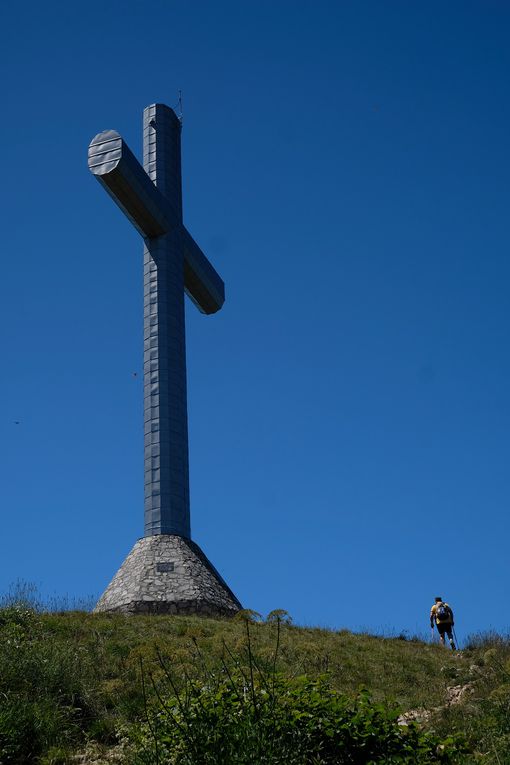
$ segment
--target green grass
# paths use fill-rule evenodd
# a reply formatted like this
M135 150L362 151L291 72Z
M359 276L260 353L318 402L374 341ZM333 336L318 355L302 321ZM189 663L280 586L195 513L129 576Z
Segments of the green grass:
M45 631L55 645L73 645L85 653L94 666L96 680L107 696L114 694L116 703L127 706L139 695L139 658L157 675L159 670L155 655L156 648L169 657L178 674L185 671L193 675L197 668L197 645L204 661L213 666L225 652L225 644L235 653L243 649L246 641L243 622L188 617L142 616L132 617L68 613L56 615L42 615L41 620ZM362 686L369 688L376 699L395 701L405 709L440 705L444 700L447 686L462 674L463 666L455 655L439 646L413 640L391 639L322 629L287 626L283 630L277 669L292 676L305 674L313 678L327 672L334 687L340 691L355 692ZM267 659L274 654L275 626L255 623L252 627L253 642L258 655Z
M125 732L145 719L145 703L154 703L155 688L165 679L157 653L161 654L179 686L218 667L223 657L243 663L246 652L246 629L243 620L219 620L194 617L98 615L82 612L38 613L19 605L0 609L0 764L40 762L49 765L70 762L69 755L94 742L107 748L116 744ZM378 637L341 631L283 625L276 669L288 679L305 675L312 679L327 674L331 687L351 696L364 686L376 701L398 704L404 710L444 707L448 687L473 682L477 692L455 710L435 714L431 724L443 735L462 730L469 738L471 748L487 754L480 762L510 763L503 751L510 740L509 708L510 694L510 649L508 641L483 639L459 655L441 647L416 640ZM253 650L260 664L270 666L275 652L276 626L270 622L250 625ZM145 672L148 699L144 699L140 668ZM487 728L487 715L493 721Z

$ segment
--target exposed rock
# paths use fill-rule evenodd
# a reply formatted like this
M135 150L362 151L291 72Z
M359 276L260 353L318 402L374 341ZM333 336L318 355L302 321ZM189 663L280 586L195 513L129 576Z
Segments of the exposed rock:
M400 715L397 721L399 725L403 726L413 722L420 724L427 723L430 719L432 714L431 710L423 709L417 709L415 710L411 710Z
M440 706L429 710L423 708L414 710L410 710L400 715L397 721L399 725L407 725L412 722L420 724L428 722L434 713L442 711ZM474 687L472 682L467 684L448 687L446 690L446 702L445 706L447 707L461 703L465 696L474 692Z
M124 765L126 762L126 747L123 743L119 745L111 747L105 747L91 741L84 751L74 755L71 759L72 765Z
M473 683L468 683L463 685L459 685L447 688L446 697L446 705L449 706L457 704L461 702L465 696L473 693L474 691Z

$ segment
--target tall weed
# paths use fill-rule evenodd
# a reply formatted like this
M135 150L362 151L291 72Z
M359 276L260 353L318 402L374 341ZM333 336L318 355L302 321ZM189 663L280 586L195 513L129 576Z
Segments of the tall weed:
M150 702L146 693L146 724L135 731L138 744L137 765L265 765L339 765L346 763L416 764L460 762L462 747L452 737L443 741L413 725L398 725L398 710L392 706L373 702L367 691L360 691L353 699L333 689L326 676L314 680L304 677L289 678L276 670L281 633L281 622L277 617L274 653L271 661L256 656L247 619L245 647L241 653L233 653L225 644L225 654L216 670L205 667L201 679L187 678L182 688L160 654L159 660L164 670L166 683L157 684L151 674L142 673L144 686L151 684L157 698Z

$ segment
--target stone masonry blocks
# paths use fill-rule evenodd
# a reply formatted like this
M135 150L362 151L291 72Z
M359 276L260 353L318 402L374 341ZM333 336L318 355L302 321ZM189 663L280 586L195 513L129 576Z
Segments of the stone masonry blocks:
M119 612L129 614L141 613L166 614L198 614L206 616L232 616L241 608L241 604L198 546L193 542L176 535L161 534L147 537L138 540L96 606L95 612Z

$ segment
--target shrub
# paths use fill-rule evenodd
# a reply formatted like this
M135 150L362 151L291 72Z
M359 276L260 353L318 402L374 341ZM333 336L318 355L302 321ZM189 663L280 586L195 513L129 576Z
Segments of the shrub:
M144 728L138 762L146 764L175 763L182 765L249 765L256 763L291 765L358 763L453 763L459 750L452 740L441 742L431 734L422 732L416 725L400 726L397 721L398 710L373 702L365 690L352 700L333 690L325 679L311 680L304 678L290 680L280 676L272 678L270 687L261 681L246 684L246 677L232 674L211 685L202 685L192 680L181 694L161 700L159 709Z
M365 689L351 698L333 689L325 676L311 680L307 677L289 678L275 671L281 621L277 618L278 634L274 659L264 667L254 656L247 622L246 655L235 656L229 651L230 665L224 659L216 671L207 671L201 680L188 678L181 689L159 656L169 686L162 689L152 682L158 703L146 705L147 721L138 732L138 753L136 761L139 765L256 765L340 765L344 763L375 764L397 764L454 763L462 748L451 738L441 742L435 735L421 730L415 725L398 725L398 709L392 706L375 703Z

